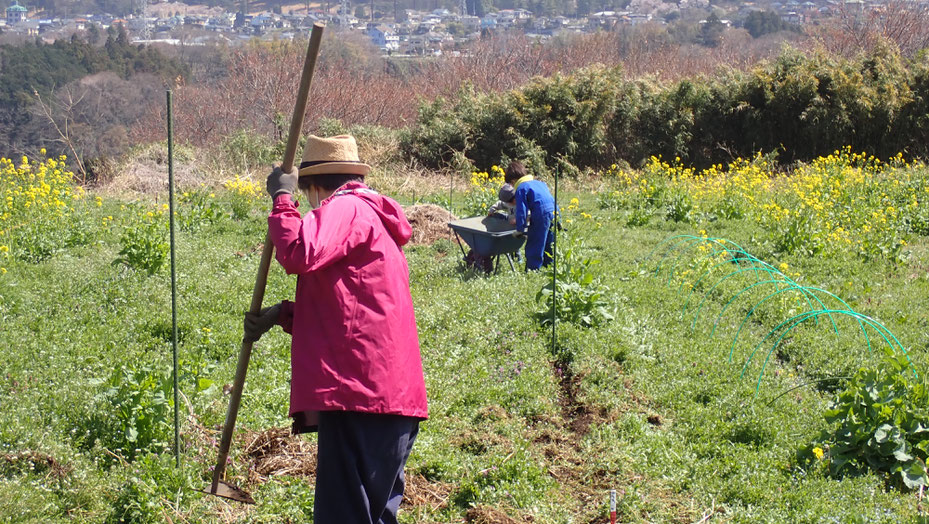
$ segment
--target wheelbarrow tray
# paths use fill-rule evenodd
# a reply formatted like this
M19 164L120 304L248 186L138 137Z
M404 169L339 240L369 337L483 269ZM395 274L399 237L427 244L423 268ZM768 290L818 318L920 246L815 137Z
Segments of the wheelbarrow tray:
M448 226L479 256L492 257L499 255L505 255L517 252L525 242L525 236L513 237L514 226L509 225L504 219L477 216L449 222Z

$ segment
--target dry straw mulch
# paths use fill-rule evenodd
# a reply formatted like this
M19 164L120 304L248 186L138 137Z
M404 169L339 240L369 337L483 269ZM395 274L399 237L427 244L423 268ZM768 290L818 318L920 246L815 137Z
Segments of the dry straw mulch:
M448 499L455 486L447 483L436 481L430 481L420 474L406 475L406 484L402 506L422 507L427 506L433 510L437 510L446 507L448 503Z
M249 458L248 479L249 484L263 483L269 481L272 477L282 475L315 478L317 459L317 445L291 434L290 428L273 428L268 430L249 433L245 438L244 454ZM446 506L453 486L447 483L430 481L418 474L408 475L404 496L403 505L416 507L427 506L434 510Z
M412 227L412 235L411 244L431 244L442 238L451 239L451 231L447 223L458 218L442 207L432 204L418 204L411 206L405 207L404 211Z
M315 444L303 440L299 437L291 434L290 428L274 428L269 430L247 434L244 451L251 461L248 475L250 483L265 482L275 475L303 476L310 477L315 475L317 450Z

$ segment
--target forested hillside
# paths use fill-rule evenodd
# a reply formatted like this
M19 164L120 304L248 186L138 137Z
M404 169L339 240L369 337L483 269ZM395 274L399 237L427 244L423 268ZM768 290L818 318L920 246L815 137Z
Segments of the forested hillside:
M7 138L0 143L0 155L8 156L50 145L61 138L53 128L74 125L83 126L87 134L112 135L115 131L111 128L115 120L125 122L129 112L136 113L144 106L146 90L172 84L188 75L188 68L180 62L167 57L153 48L131 43L123 26L111 26L101 47L93 41L103 36L90 33L85 37L75 36L70 41L59 40L49 44L36 40L20 46L0 44L0 135ZM88 142L80 149L84 156L93 157L103 153L113 154L123 152L127 143L118 148L99 147ZM111 74L95 80L80 80L102 73ZM106 97L107 103L99 103L93 95ZM114 118L106 119L104 113L113 113ZM57 123L50 126L50 119ZM124 85L133 87L119 89Z

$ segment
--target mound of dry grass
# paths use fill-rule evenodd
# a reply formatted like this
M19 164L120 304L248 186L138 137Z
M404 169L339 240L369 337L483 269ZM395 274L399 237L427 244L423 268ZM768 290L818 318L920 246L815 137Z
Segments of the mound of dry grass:
M411 244L431 244L442 238L451 238L451 233L447 223L458 218L443 208L433 204L419 204L405 207L404 211L413 229Z
M316 444L308 442L295 435L291 434L290 428L274 428L264 431L251 433L246 436L244 452L250 459L249 472L249 482L265 482L274 476L282 475L312 477L316 473L317 453Z

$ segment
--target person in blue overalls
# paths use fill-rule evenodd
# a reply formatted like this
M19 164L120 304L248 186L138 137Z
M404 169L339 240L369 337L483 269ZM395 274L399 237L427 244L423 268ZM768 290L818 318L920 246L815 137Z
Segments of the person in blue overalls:
M526 265L526 270L537 270L552 263L552 246L554 239L554 233L552 229L555 207L555 202L546 184L527 174L525 166L521 162L515 161L510 163L505 172L504 181L514 187L515 195L516 235L526 234L527 240L525 247ZM532 218L527 227L527 217L530 213Z

